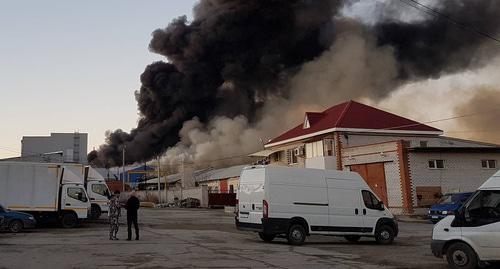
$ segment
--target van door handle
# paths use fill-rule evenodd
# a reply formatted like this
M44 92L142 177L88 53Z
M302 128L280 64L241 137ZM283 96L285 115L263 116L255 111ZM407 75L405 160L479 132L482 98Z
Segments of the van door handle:
M68 203L64 204L67 206L71 206L72 205Z
M366 209L363 209L363 215L366 215L367 212Z
M449 232L449 229L447 228L444 229L445 232Z
M95 200L95 198L90 198L90 200Z
M358 209L356 207L355 212L355 214L358 215L359 213Z
M252 210L255 210L255 204L252 204Z

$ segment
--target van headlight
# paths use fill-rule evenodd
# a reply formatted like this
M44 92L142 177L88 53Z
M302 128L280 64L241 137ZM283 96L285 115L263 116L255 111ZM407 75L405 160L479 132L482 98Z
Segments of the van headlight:
M30 216L27 218L30 220L34 220L34 217Z
M443 211L441 212L443 215L447 215L448 213L448 211Z

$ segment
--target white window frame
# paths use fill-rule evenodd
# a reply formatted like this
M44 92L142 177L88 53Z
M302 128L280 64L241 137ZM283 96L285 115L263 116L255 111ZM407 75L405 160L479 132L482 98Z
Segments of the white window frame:
M441 159L430 159L430 161L429 159L427 163L428 165L428 169L435 170L440 170L445 169L446 165L445 164L445 160ZM443 165L442 167L438 167L438 161L442 161ZM430 164L432 161L434 165L434 167L431 167Z
M498 165L497 166L497 161L493 159L482 159L481 162L481 167L484 169L497 169ZM492 164L489 162L493 162L494 163L493 167L489 164ZM485 162L486 166L483 165Z

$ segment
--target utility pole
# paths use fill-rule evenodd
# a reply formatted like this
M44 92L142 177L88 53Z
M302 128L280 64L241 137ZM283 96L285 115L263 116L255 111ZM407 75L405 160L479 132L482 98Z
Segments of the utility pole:
M161 175L160 170L161 172L160 167L160 156L158 156L157 159L157 168L158 184L158 201L160 205L161 203L161 190L160 173Z
M122 165L123 169L122 180L122 192L126 191L125 190L125 153L126 147L124 143L122 150Z

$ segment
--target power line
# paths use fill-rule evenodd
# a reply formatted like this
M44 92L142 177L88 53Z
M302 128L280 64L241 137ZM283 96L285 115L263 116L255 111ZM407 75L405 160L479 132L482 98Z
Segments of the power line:
M496 37L491 34L474 27L468 25L459 21L448 15L440 11L434 9L415 0L399 0L402 2L418 10L426 13L431 15L435 17L441 17L447 20L457 26L465 30L467 30L484 37L492 40L500 44L500 39ZM407 3L406 1L411 1Z

